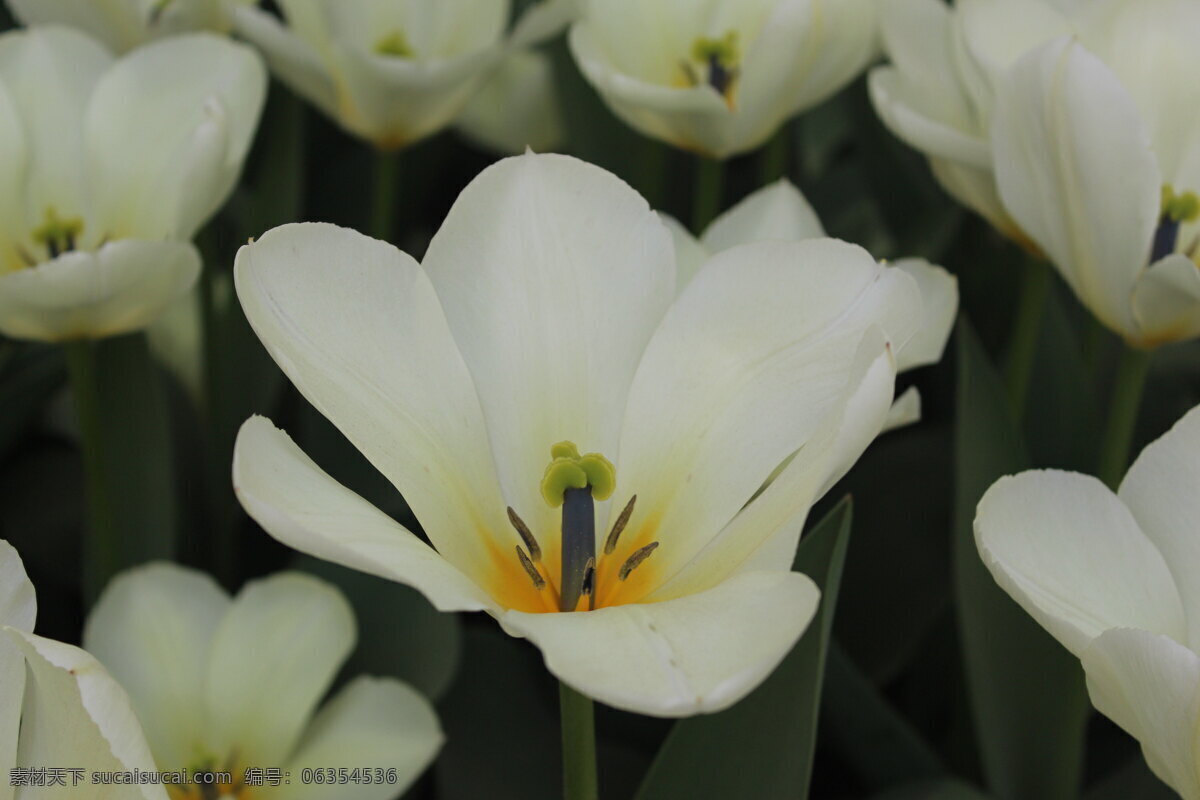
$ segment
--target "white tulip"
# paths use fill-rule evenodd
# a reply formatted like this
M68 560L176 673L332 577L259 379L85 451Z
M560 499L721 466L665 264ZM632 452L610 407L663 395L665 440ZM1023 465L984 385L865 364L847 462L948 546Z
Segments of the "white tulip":
M1129 470L1116 495L1093 477L1064 472L1036 471L1002 479L989 490L978 506L975 534L981 557L1001 586L1046 629L1083 662L1091 699L1097 708L1139 741L1151 770L1187 800L1200 800L1200 539L1195 534L1200 511L1200 408L1196 408L1144 451Z
M725 709L755 687L789 651L818 607L813 581L790 570L801 527L811 505L853 462L884 425L893 395L893 355L920 329L921 297L913 278L840 241L764 242L734 247L711 258L676 297L677 267L670 231L637 193L610 173L566 156L526 154L490 166L463 191L420 263L389 245L331 225L291 225L275 229L240 251L234 272L238 295L254 330L292 381L406 497L432 547L327 475L265 418L244 424L234 452L234 486L244 507L273 537L310 554L414 586L441 610L485 610L513 635L528 638L542 650L549 670L575 689L613 706L664 717ZM761 494L768 475L799 450Z
M521 154L527 148L539 152L553 151L561 146L566 135L555 84L551 60L546 54L533 50L519 50L508 55L479 89L455 122L459 132L479 145L505 155Z
M193 284L200 267L199 253L188 241L221 204L235 184L252 137L264 97L266 77L258 57L247 48L209 34L191 34L148 45L116 61L95 41L68 28L46 27L0 35L0 332L13 337L56 341L109 336L144 328Z
M0 773L0 799L11 800L60 796L44 783L47 768L61 769L66 788L59 790L63 797L73 793L98 800L167 800L163 785L106 785L93 783L93 778L107 773L156 772L154 762L127 695L94 658L81 649L32 634L36 615L36 595L18 555L9 543L0 539ZM37 784L32 770L41 770L43 783Z
M705 3L662 0L591 0L570 32L570 43L577 65L617 116L641 133L711 157L724 158L761 146L787 119L822 102L858 75L877 54L876 0L719 0Z
M1200 274L1196 262L1200 223L1200 90L1184 77L1194 41L1200 34L1200 5L1190 0L1102 0L1088 4L1046 0L960 0L953 9L938 0L889 0L883 11L883 37L893 64L871 74L872 97L882 119L900 137L929 156L936 175L953 195L988 218L998 229L1050 259L1080 299L1102 323L1139 348L1200 336Z
M249 583L232 600L208 575L171 564L155 563L119 574L106 589L87 620L83 643L127 690L149 738L159 771L229 772L231 781L220 787L231 796L283 800L313 800L330 797L331 786L305 777L305 771L345 768L360 780L337 784L336 797L349 800L387 800L398 796L433 760L443 739L434 709L417 692L395 679L355 678L319 709L318 705L355 643L355 624L351 608L335 587L301 573L283 573ZM173 787L176 798L207 798L200 786ZM266 769L277 769L281 781L258 783Z
M510 0L279 0L285 21L251 5L235 9L235 28L238 34L260 47L276 75L343 128L385 150L399 149L439 131L452 122L510 51L534 44L562 28L572 16L574 0L549 0L532 6L508 34Z
M232 7L239 4L254 4L259 0L5 0L15 19L25 25L56 24L80 29L105 44L111 50L122 53L158 38L199 31L228 33L232 26Z

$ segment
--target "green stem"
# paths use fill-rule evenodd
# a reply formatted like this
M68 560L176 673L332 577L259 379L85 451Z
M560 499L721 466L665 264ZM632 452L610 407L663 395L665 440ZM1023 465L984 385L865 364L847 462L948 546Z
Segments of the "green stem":
M701 156L696 159L696 168L694 172L693 205L692 227L695 234L699 235L703 230L716 216L720 207L724 176L723 161Z
M1135 349L1125 345L1122 351L1115 376L1107 426L1102 440L1097 475L1106 484L1115 490L1119 484L1129 463L1129 455L1151 359L1150 351Z
M1051 286L1050 272L1046 265L1033 259L1027 259L1022 270L1020 293L1009 341L1009 347L1004 367L1005 381L1014 418L1019 424L1023 419L1036 353L1044 310Z
M378 151L375 158L374 191L371 213L371 235L380 240L392 242L394 237L400 157L399 151Z
M116 338L69 343L64 347L79 420L86 485L88 529L83 549L85 602L92 603L115 573L146 561L173 557L175 549L175 487L169 447L169 421L162 383L151 358L145 335L140 333Z
M759 186L765 186L787 176L788 172L789 140L791 133L791 128L789 124L785 123L768 142L762 149L759 156Z
M560 698L564 787L564 800L595 800L598 796L598 784L594 724L594 708L592 700L560 682Z

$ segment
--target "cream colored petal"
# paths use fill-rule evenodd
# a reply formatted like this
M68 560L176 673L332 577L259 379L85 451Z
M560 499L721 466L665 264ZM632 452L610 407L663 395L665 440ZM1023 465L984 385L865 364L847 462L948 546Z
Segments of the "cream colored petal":
M32 632L36 616L36 599L34 589L26 574L22 561L18 553L7 541L0 539L0 625L8 626L26 632Z
M320 51L290 28L283 25L272 15L254 6L247 6L234 9L234 29L239 36L255 45L262 53L273 73L290 88L326 114L336 118L338 106L337 92L329 68Z
M7 5L15 18L25 26L46 25L61 25L79 30L98 40L113 52L123 52L142 42L146 33L143 20L139 19L137 4L129 0L92 0L86 3L79 0L6 0Z
M491 601L480 588L426 544L369 503L332 479L299 450L289 437L262 417L252 417L243 425L236 441L233 464L234 491L249 514L269 533L284 544L329 561L415 587L442 611L490 609Z
M941 267L933 265L924 259L906 258L894 262L893 266L903 271L915 280L922 298L922 313L921 324L916 334L896 352L897 369L902 372L911 369L936 363L941 359L956 317L958 306L958 290L956 278Z
M659 217L671 233L674 245L677 265L676 282L677 295L692 280L711 255L701 242L689 232L687 228L675 218L663 212L659 212Z
M338 800L391 800L406 790L433 761L444 739L435 710L427 700L409 686L393 679L360 677L351 682L320 710L309 726L286 769L293 775L300 775L305 769L340 768L370 770L372 777L381 769L386 780L389 770L395 770L395 783L351 783L337 787ZM263 800L327 800L330 787L313 783L298 785L294 784L262 793Z
M24 268L27 264L20 251L29 233L26 218L26 185L29 166L29 144L15 101L0 78L0 275L12 270Z
M337 589L325 582L301 573L282 573L248 583L238 594L213 634L205 685L208 743L213 753L236 753L250 765L281 765L295 747L311 714L350 652L356 639L353 609Z
M78 648L10 628L0 628L0 639L6 639L22 651L28 668L22 712L22 723L16 765L34 767L57 766L82 768L86 781L93 771L155 771L155 764L127 695L94 658ZM162 785L146 785L89 786L87 795L96 800L168 800ZM80 791L69 787L58 793L46 793L45 797L66 800Z
M921 397L917 387L909 387L904 393L894 400L888 412L883 428L884 432L917 423L921 420L922 406Z
M456 126L461 133L483 146L503 154L518 154L529 148L539 152L554 150L563 143L565 131L555 87L551 61L547 55L533 51L517 51L508 55L483 83L457 120Z
M328 224L295 224L278 227L238 252L234 279L245 315L272 356L305 397L340 430L403 494L433 544L446 559L479 581L492 569L488 541L507 555L520 540L506 521L477 392L452 336L433 286L416 262L392 246Z
M429 246L424 263L444 307L455 338L472 373L482 406L504 496L536 533L547 532L547 562L555 565L560 514L547 506L538 489L554 443L570 439L584 452L599 452L616 463L621 421L630 384L646 344L673 297L675 268L671 237L665 226L637 193L609 172L566 156L530 154L504 160L484 171L463 191Z
M659 717L680 717L722 710L744 697L772 672L804 631L818 607L820 592L810 579L800 573L782 572L750 572L730 579L710 591L660 603L624 605L587 612L540 614L507 612L500 621L511 634L528 638L541 649L548 669L561 680L590 697L617 708Z
M1082 654L1089 693L1096 707L1140 742L1144 757L1154 773L1185 798L1200 797L1200 772L1197 761L1200 745L1197 739L1197 721L1200 717L1200 656L1168 637L1142 630L1114 629L1102 633Z
M5 637L0 637L0 766L15 765L21 709L25 683L25 664L23 655L15 643ZM0 625L24 632L32 632L36 615L36 600L33 587L25 572L23 564L17 552L7 541L0 539ZM0 800L10 800L15 792L8 781L0 781Z
M1149 134L1131 97L1103 62L1065 38L1038 48L1020 59L1009 72L998 93L992 134L1000 195L1016 222L1055 264L1084 304L1107 326L1126 336L1137 336L1130 298L1135 280L1146 264L1160 209L1162 177L1150 144Z
M808 201L794 185L785 179L781 179L754 192L716 218L702 234L701 243L711 253L717 253L739 244L771 240L798 241L826 236L821 223Z
M999 196L994 174L990 165L983 169L945 159L931 158L930 163L931 171L940 184L954 199L973 210L986 220L999 232L1025 246L1029 244L1028 237L1022 232L1006 210Z
M1195 647L1200 646L1200 546L1195 533L1197 520L1200 516L1200 498L1194 488L1200 483L1200 409L1193 409L1173 426L1171 430L1145 448L1129 469L1119 489L1119 497L1132 513L1144 533L1162 554L1187 611L1188 641Z
M98 252L69 252L50 262L0 276L0 332L18 338L54 341L112 336L144 328L193 285L200 271L200 256L192 244L122 240L103 245Z
M787 99L793 113L801 113L814 107L839 91L864 71L867 66L879 56L881 48L877 0L804 0L804 4L813 6L813 22L801 44L802 58L799 73L791 76L793 85ZM784 25L778 25L772 20L767 23L762 37L755 45L756 49L785 51L796 44L779 34L786 33Z
M672 576L721 531L787 457L821 436L830 422L836 421L865 335L877 326L888 333L878 337L868 363L887 350L888 339L900 348L920 323L920 300L914 281L899 270L885 269L862 249L830 239L797 242L767 242L740 246L712 257L673 306L648 347L632 387L622 438L613 508L621 508L632 493L638 496L637 507L616 554L624 555L654 539L662 542L651 568L640 569L636 583L652 589L652 575ZM890 382L880 388L881 419L892 399ZM637 592L632 580L624 591Z
M475 54L499 44L510 16L510 0L364 0L349 2L326 2L318 2L320 16L335 47L344 46L366 54L376 52L381 40L394 33L400 33L411 52L410 58L418 62L429 63ZM285 5L289 15L305 0L290 0ZM396 62L407 60L395 57Z
M21 216L26 230L31 231L42 225L50 208L61 218L87 217L90 203L86 192L83 138L81 134L84 115L96 84L112 64L112 58L97 42L74 30L55 26L7 33L0 37L0 80L9 91L29 145L28 164Z
M991 160L986 137L972 130L969 123L959 119L945 121L933 116L935 112L927 108L924 90L914 90L903 74L893 67L878 67L870 72L869 87L872 103L881 120L895 135L909 145L930 156L977 169L991 170Z
M1191 339L1200 336L1200 270L1192 259L1185 255L1176 253L1154 264L1139 277L1133 289L1133 315L1139 327L1138 340L1148 346Z
M514 26L509 42L509 47L520 48L534 46L557 35L580 16L585 0L542 0L528 6Z
M1079 656L1096 636L1112 627L1136 627L1183 639L1187 628L1180 596L1163 557L1121 501L1094 477L1058 471L1031 471L997 481L980 500L975 521L975 536L982 560L1002 588L1069 650Z
M98 84L84 121L90 180L95 188L98 220L106 236L187 239L221 206L236 182L253 137L265 97L267 75L261 61L252 49L211 34L190 34L143 46L120 61Z
M204 684L208 677L207 658L213 635L230 606L230 599L209 575L168 563L156 563L121 573L109 583L87 618L83 644L127 690L151 745L157 764L166 770L192 767L194 758L203 743Z

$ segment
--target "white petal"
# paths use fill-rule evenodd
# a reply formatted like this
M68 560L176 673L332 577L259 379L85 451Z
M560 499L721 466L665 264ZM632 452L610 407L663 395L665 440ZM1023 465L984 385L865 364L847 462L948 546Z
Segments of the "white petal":
M12 337L53 341L112 336L145 328L170 304L189 290L200 273L200 255L190 243L120 240L103 245L97 252L73 251L35 267L0 275L0 332Z
M600 452L616 464L621 420L634 372L651 335L673 297L675 268L672 240L665 226L637 193L610 173L567 156L529 154L504 160L484 171L463 191L428 248L424 263L441 299L454 336L471 371L482 405L504 496L535 532L557 530L561 521L540 496L539 486L554 443L573 440L583 452ZM557 564L557 536L544 549L548 563Z
M248 764L265 765L281 764L296 745L308 719L352 649L355 638L355 619L347 600L330 584L301 573L282 573L247 584L239 593L213 635L206 687L210 746L215 753L237 752Z
M0 637L12 642L23 652L28 668L22 715L22 725L16 765L33 767L57 766L83 768L85 781L93 771L155 771L155 764L127 695L94 658L78 648L9 628L0 628ZM101 800L167 800L165 791L161 785L148 784L140 786L111 786L88 793Z
M541 152L557 149L564 140L565 134L554 81L551 61L547 55L533 51L517 51L507 56L481 86L457 120L456 126L466 136L486 147L503 154L518 154L528 148Z
M234 9L234 24L236 33L259 48L273 73L294 91L331 117L337 117L337 95L333 79L321 54L314 46L280 23L275 16L252 5Z
M910 387L892 403L883 426L883 431L888 431L920 422L922 410L921 396L916 386Z
M658 539L662 546L622 589L622 595L652 588L656 577L668 577L685 564L734 517L782 461L818 437L837 416L855 369L855 358L866 333L878 325L898 347L909 338L920 321L920 300L913 280L899 270L884 269L862 249L841 242L825 239L800 242L766 242L740 246L712 257L676 302L648 347L632 387L622 437L614 507L621 508L632 493L638 496L637 506L617 551L619 556ZM881 388L882 415L891 401L891 383ZM886 349L881 335L868 363Z
M999 89L992 133L999 191L1015 221L1047 254L1082 301L1107 326L1125 335L1137 335L1129 300L1135 279L1146 263L1160 208L1162 177L1150 145L1149 134L1131 97L1104 63L1069 40L1059 40L1033 50L1014 65Z
M1000 199L990 162L986 169L935 157L930 159L930 167L935 178L954 199L976 212L991 224L996 230L1012 239L1029 251L1034 251L1036 247L1012 219Z
M97 83L112 63L112 58L98 43L79 32L64 28L50 27L8 33L0 37L0 80L10 93L30 147L22 219L28 231L42 225L49 208L61 217L87 217L89 208L85 187L82 129L84 114Z
M514 48L532 47L558 34L579 16L584 0L543 0L529 5L514 26L509 45Z
M100 223L109 237L188 238L220 207L236 182L256 128L266 91L266 71L252 49L211 34L190 34L143 46L120 61L98 84L84 123L90 176L96 191Z
M991 169L987 139L976 131L974 123L961 117L953 117L943 120L933 116L938 111L927 108L924 92L911 89L904 76L893 67L878 67L869 74L869 89L872 103L881 120L901 140L930 156L979 169ZM948 116L952 112L940 112Z
M396 680L361 677L351 682L318 713L307 730L287 768L292 775L298 775L306 768L338 768L380 770L395 770L397 781L393 784L349 784L338 787L338 800L389 800L406 790L434 759L444 739L436 713L428 701L410 687ZM296 785L262 793L264 799L274 797L284 800L326 800L330 788L316 784Z
M27 266L16 246L24 240L29 232L26 217L26 187L29 162L29 144L15 100L0 78L0 274Z
M1200 645L1200 544L1196 535L1196 520L1200 518L1200 500L1195 487L1200 484L1200 409L1193 409L1173 426L1170 431L1145 448L1130 468L1119 489L1119 497L1129 509L1145 534L1163 555L1188 613L1188 641L1195 646Z
M610 706L653 716L678 717L722 710L744 697L774 670L808 625L819 604L819 590L807 576L789 572L752 572L737 576L706 592L660 603L623 605L587 612L548 614L506 613L500 620L510 633L528 638L541 649L548 669L571 687Z
M941 359L957 313L958 305L958 290L956 278L941 267L933 265L924 259L908 258L895 261L893 266L911 276L916 282L922 297L922 323L916 334L896 352L897 370L902 371L936 363Z
M400 490L440 554L479 581L491 569L488 541L507 554L520 541L509 525L497 484L477 393L447 326L440 303L425 273L412 259L390 245L328 224L293 224L274 229L238 252L234 278L245 315L272 356L310 403L323 414Z
M199 572L163 562L123 572L110 582L89 614L84 632L84 645L126 689L154 751L156 762L165 769L188 768L202 743L202 722L205 713L204 684L208 677L207 659L213 635L230 605L230 599L211 577Z
M1067 648L1079 656L1093 638L1111 627L1136 627L1184 639L1185 621L1180 596L1162 555L1144 534L1124 504L1094 477L1058 471L1031 471L997 481L980 500L975 521L975 538L983 561L1002 588Z
M1082 654L1089 692L1095 706L1140 742L1144 756L1153 772L1185 798L1200 797L1200 778L1197 761L1200 744L1197 740L1197 721L1200 717L1200 658L1192 651L1167 637L1141 630L1116 629L1103 632Z
M739 244L771 240L798 241L826 236L814 210L798 189L786 179L781 179L754 192L715 219L704 232L701 242L708 251L715 254Z
M677 268L676 289L678 294L691 281L710 256L709 251L684 225L675 218L663 212L659 212L660 218L670 231L674 244Z
M302 452L286 434L261 417L252 417L243 425L236 441L233 464L234 491L249 514L273 536L285 544L329 561L415 587L442 611L490 609L491 601L478 586L405 528L327 475Z
M1139 342L1147 346L1190 339L1200 336L1200 270L1192 259L1183 254L1176 253L1156 262L1138 278L1133 291L1133 314L1140 329Z
M27 632L32 632L36 616L36 599L34 589L25 571L22 560L16 550L6 541L0 538L0 625L8 626Z
M81 2L77 0L7 0L7 5L15 18L25 26L46 25L61 25L85 32L114 52L122 52L140 43L146 32L139 17L137 4L130 2Z

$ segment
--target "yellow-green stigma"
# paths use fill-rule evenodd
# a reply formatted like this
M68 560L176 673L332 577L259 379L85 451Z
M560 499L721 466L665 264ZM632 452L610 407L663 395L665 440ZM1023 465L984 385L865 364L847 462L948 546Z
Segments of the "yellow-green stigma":
M1200 197L1195 193L1190 191L1179 193L1169 184L1162 186L1160 220L1155 232L1150 260L1153 263L1175 252L1177 248L1180 229L1183 224L1195 222L1200 216Z
M378 40L373 48L376 54L387 56L408 59L414 57L414 52L403 30L395 29Z
M565 441L553 445L551 449L552 460L545 471L541 485L542 496L553 509L563 504L567 490L590 487L592 497L596 500L606 500L615 489L615 468L602 454L590 453L581 456L573 443Z
M720 38L698 37L693 44L689 61L682 62L682 68L689 84L695 86L706 83L719 93L732 108L733 102L733 90L739 73L741 56L737 31L731 30ZM707 72L704 79L691 62L699 62Z
M60 218L55 208L50 206L45 213L45 221L31 233L33 241L45 247L51 259L56 258L62 253L74 250L79 236L83 232L84 224L82 219L78 217Z

